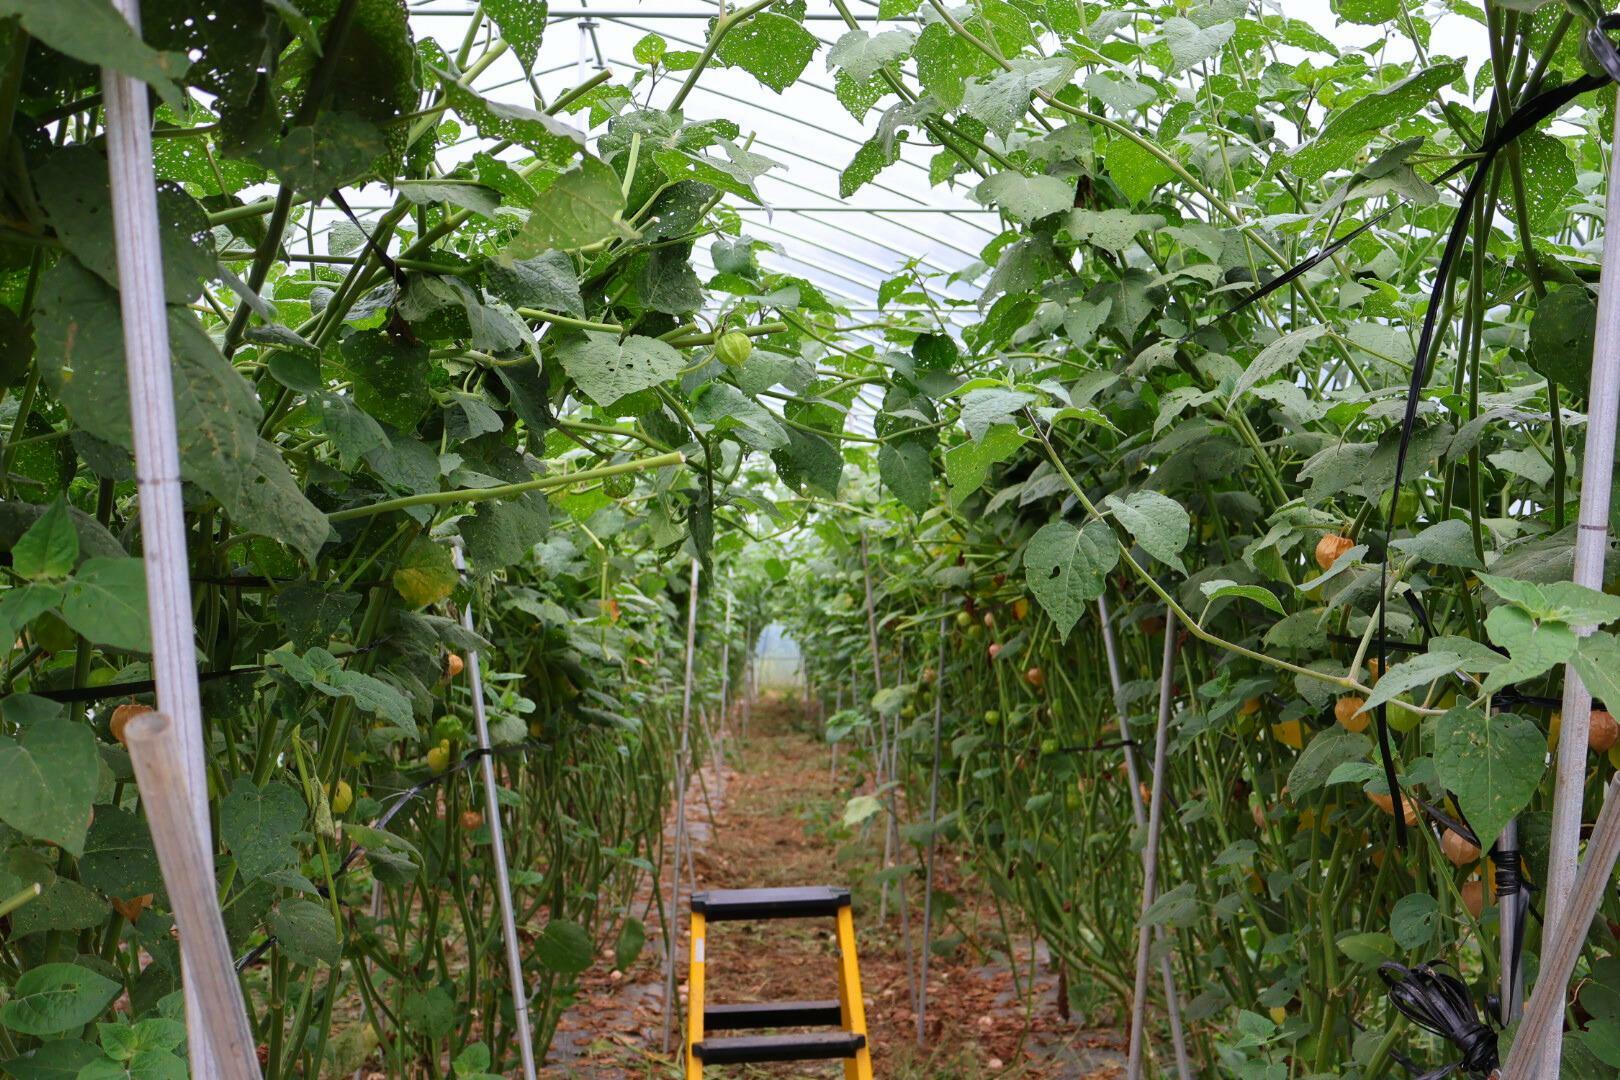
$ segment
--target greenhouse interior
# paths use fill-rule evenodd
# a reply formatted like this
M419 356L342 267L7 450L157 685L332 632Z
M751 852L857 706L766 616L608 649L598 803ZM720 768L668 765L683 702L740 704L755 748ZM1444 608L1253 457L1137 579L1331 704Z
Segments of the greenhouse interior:
M1612 1078L1620 1074L1620 580L1609 568L1620 405L1620 183L1620 16L1584 0L0 0L0 1077L167 1080L813 1077L898 1080Z

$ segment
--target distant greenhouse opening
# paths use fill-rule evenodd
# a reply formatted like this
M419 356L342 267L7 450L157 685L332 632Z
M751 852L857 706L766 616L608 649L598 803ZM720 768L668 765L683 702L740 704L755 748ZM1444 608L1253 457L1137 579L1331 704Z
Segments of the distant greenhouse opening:
M788 636L780 624L772 623L762 631L755 653L759 690L800 688L803 684L804 678L801 652L797 642Z

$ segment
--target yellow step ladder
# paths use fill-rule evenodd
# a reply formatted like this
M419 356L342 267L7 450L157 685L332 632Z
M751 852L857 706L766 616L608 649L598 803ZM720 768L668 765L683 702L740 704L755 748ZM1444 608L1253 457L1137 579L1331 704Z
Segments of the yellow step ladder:
M719 890L697 893L691 897L691 944L685 1073L687 1080L702 1080L704 1065L844 1059L845 1080L873 1080L857 955L849 889L816 886L812 887ZM705 943L708 922L808 918L834 916L839 956L839 1000L720 1005L705 1004ZM829 1027L835 1030L798 1034L748 1035L714 1038L707 1032L781 1028L786 1027Z

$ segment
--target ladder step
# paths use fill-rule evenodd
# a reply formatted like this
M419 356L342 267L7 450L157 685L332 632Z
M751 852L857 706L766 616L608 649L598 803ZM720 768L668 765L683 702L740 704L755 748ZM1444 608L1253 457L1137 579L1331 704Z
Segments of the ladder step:
M838 1001L826 1000L822 1001L799 1001L710 1005L704 1007L703 1023L706 1031L815 1026L839 1026L843 1021Z
M691 910L705 915L708 921L799 918L835 915L839 909L851 903L849 889L827 886L716 890L694 894L691 898Z
M724 1064L853 1058L865 1045L865 1036L840 1031L803 1034L729 1037L706 1039L693 1045L693 1053L706 1064Z

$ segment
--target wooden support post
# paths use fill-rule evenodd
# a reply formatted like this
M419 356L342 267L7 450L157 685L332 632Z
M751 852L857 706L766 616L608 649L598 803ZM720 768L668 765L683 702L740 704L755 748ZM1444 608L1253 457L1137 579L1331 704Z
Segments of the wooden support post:
M256 1045L235 971L217 897L212 855L194 826L185 771L184 743L177 725L165 714L150 711L131 720L124 734L177 928L186 981L197 1006L187 1014L187 1029L206 1032L210 1050L209 1073L224 1080L260 1080Z

